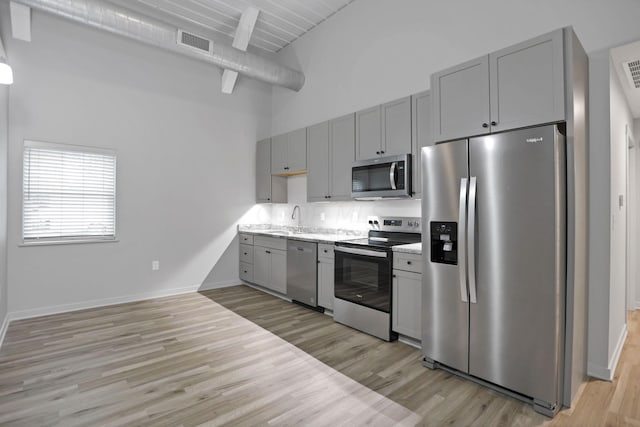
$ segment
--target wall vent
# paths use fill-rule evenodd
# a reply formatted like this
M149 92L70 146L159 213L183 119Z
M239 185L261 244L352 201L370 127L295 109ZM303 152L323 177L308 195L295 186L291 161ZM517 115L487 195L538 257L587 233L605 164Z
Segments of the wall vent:
M630 61L623 63L623 68L629 82L632 87L636 89L640 89L640 59L636 60Z
M182 30L178 30L178 44L184 46L195 49L205 52L210 53L213 43L213 41L188 32Z

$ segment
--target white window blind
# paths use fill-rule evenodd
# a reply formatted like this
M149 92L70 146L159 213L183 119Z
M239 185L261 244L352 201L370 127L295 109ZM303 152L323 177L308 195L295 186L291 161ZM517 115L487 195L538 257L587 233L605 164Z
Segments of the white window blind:
M100 149L30 141L25 141L24 147L23 190L23 242L102 240L115 240L116 206L116 156L114 151Z

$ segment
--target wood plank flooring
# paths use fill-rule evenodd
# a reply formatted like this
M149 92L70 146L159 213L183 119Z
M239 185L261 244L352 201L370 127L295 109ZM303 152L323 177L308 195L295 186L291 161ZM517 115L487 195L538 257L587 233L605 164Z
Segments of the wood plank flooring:
M387 343L336 323L329 317L292 304L245 286L228 288L12 322L0 353L0 426L108 426L285 425L293 426L424 425L532 426L549 424L548 419L534 412L531 406L438 370L432 371L422 367L420 351L398 342ZM576 407L562 412L550 424L559 426L640 425L640 312L634 312L630 332L614 382L589 381Z

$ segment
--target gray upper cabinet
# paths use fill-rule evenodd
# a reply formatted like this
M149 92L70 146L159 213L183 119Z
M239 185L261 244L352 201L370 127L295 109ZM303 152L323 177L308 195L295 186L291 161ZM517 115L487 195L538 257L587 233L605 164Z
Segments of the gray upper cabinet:
M285 134L272 137L271 173L274 175L284 175L304 172L307 167L306 163L307 159L306 150L307 150L306 135L306 129L302 128Z
M412 120L411 113L411 97L406 97L381 105L382 116L383 138L381 149L381 154L386 156L407 154L411 152L411 143L412 133L411 124Z
M351 200L351 169L355 156L355 114L351 113L345 116L312 126L307 129L308 145L308 159L307 198L308 202L325 201L336 201Z
M329 187L330 176L329 175L330 152L329 139L329 122L324 122L307 128L307 164L308 168L307 177L307 198L308 202L325 201L330 192Z
M381 155L382 137L382 111L380 105L356 112L356 159L359 160L373 158Z
M351 191L352 181L351 172L352 164L355 159L355 114L352 113L333 120L329 121L330 133L330 190L329 199L332 201L338 201L351 200Z
M433 111L433 129L435 141L445 141L489 132L490 113L489 102L489 75L488 56L481 57L431 75L431 83Z
M564 86L564 53L563 30L560 29L431 75L434 141L438 142L547 123L563 121L565 117Z
M421 149L426 146L433 145L433 139L431 127L432 123L431 108L431 97L430 90L413 95L411 98L412 102L412 192L414 197L420 197L421 193Z
M271 175L271 149L272 143L271 139L267 138L256 143L256 203L287 203L287 184L285 178Z
M359 160L391 155L408 154L411 150L411 100L409 96L394 101L356 112L356 159Z
M288 135L286 134L271 137L271 173L275 175L278 174L283 174L287 172L288 158Z
M491 131L493 132L553 122L563 121L565 117L564 88L563 31L561 29L499 51L489 55L490 81Z

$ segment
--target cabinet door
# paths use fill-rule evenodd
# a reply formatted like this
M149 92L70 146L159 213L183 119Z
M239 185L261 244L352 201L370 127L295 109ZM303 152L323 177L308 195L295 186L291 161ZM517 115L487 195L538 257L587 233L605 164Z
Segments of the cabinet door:
M475 60L467 62L432 75L431 80L433 126L435 142L451 140L489 133L490 112L489 103L489 75L488 56L486 55Z
M421 274L398 270L394 270L392 297L393 304L392 313L392 330L409 337L419 340L421 340L421 300L422 278Z
M254 246L253 267L253 281L257 284L268 288L271 280L271 249L262 247Z
M381 155L382 145L382 121L381 106L376 106L356 113L356 160L375 158Z
M286 257L286 251L271 249L271 279L268 287L275 291L286 295L287 291L286 280L287 282Z
M351 200L352 177L351 172L352 164L355 159L355 114L354 113L329 121L330 135L330 165L329 169L330 183L330 190L329 197L331 201Z
M287 156L288 160L287 165L287 173L306 171L307 167L307 139L306 128L303 128L287 133L288 141Z
M327 259L319 259L318 270L318 305L327 309L333 310L334 294L334 262Z
M426 91L412 96L412 190L414 197L421 197L421 152L422 148L433 144L433 139L431 127L432 122L431 111L431 98L430 91Z
M382 113L383 140L381 153L386 156L389 155L397 155L406 154L411 152L411 98L410 96L381 105Z
M256 202L271 202L271 139L265 139L257 143L256 154Z
M564 91L563 32L561 29L501 50L489 55L490 79L491 127L492 132L560 121L565 119Z
M282 135L276 136L271 138L271 174L275 175L287 173L288 161L288 157L287 153L288 149L288 137L287 133Z
M324 122L307 128L307 202L326 201L329 193L329 122Z

